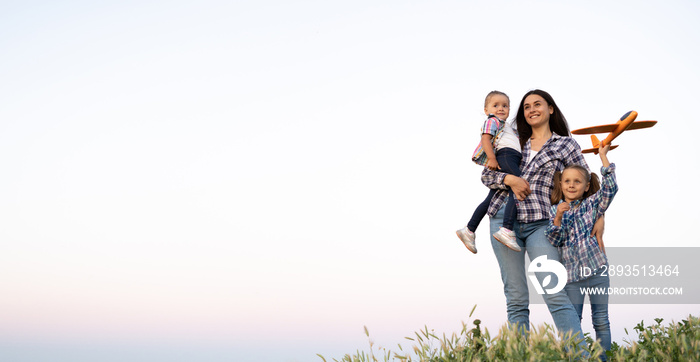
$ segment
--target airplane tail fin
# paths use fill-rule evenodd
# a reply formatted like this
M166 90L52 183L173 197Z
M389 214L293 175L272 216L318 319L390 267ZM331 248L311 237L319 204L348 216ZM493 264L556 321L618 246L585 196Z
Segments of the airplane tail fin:
M599 149L601 142L595 135L591 135L591 139L593 147L588 149L582 150L582 153L592 153L597 154L599 153ZM609 150L612 150L618 147L618 145L612 145Z
M594 154L598 154L598 150L600 143L599 139L594 135L591 135L591 139L594 151L593 152Z

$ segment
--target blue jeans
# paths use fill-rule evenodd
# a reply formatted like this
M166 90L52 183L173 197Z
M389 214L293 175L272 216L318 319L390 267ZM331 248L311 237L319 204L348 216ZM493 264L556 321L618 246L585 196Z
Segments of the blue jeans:
M525 250L531 261L540 256L546 255L549 260L561 261L557 248L551 245L544 233L549 220L543 220L530 223L515 223L516 242L524 251L515 252L491 237L491 243L499 265L506 299L508 320L511 325L529 330L529 296L525 264ZM581 347L585 346L579 316L564 290L554 294L544 294L543 296L558 331L562 333L579 333ZM502 223L504 208L502 207L490 220L491 234L495 233Z
M578 315L580 321L582 317L584 299L586 294L580 288L604 288L605 292L601 294L588 294L591 306L593 327L596 333L596 338L600 343L604 350L607 351L611 349L611 336L608 312L608 296L607 291L610 285L610 281L608 275L602 276L599 272L583 280L567 284L564 289L572 303ZM605 361L606 357L604 355L600 358Z
M496 159L502 171L520 177L520 169L521 153L511 148L503 148L496 153ZM476 209L466 227L471 231L475 232L478 226L486 214L490 203L497 190L492 189L484 201ZM515 200L513 192L509 188L509 194L506 205L502 226L513 231L515 221L517 214L517 210L515 206Z

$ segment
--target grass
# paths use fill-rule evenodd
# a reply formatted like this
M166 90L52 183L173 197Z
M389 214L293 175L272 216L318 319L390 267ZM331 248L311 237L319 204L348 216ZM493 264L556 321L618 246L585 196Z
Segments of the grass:
M552 326L545 324L523 333L504 325L493 338L487 329L482 330L480 319L474 319L470 325L464 323L460 333L438 336L426 327L406 339L411 345L407 348L399 344L394 351L381 347L375 348L373 340L369 339L369 352L359 351L352 355L347 354L340 359L331 359L338 362L420 361L427 362L512 360L525 361L567 361L572 360L597 361L604 352L600 345L586 333L587 348L581 350L577 345L577 337L559 335ZM657 318L654 325L644 326L643 320L633 328L638 332L638 341L625 340L626 346L621 346L614 342L610 351L606 353L608 361L700 361L700 318L693 316L689 316L680 322L673 322L667 325L662 325L663 319ZM324 356L318 355L325 362L329 362ZM470 319L474 312L476 305L469 314ZM365 327L365 334L369 337L369 330Z

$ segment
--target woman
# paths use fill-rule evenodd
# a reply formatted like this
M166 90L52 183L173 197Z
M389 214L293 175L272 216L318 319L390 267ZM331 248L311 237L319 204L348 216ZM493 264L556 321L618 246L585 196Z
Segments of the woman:
M557 249L550 244L544 232L549 222L551 204L550 197L555 171L560 171L569 164L578 164L588 169L577 142L570 137L568 126L565 118L550 95L543 90L532 90L523 97L516 115L516 123L522 148L521 177L487 169L482 172L482 183L491 188L500 189L493 198L489 207L491 234L498 232L503 220L503 206L508 194L506 186L510 187L518 200L517 206L518 218L514 231L515 240L520 248L526 251L531 261L543 255L549 260L560 260ZM507 305L508 320L512 325L529 331L529 296L525 266L524 253L512 250L492 237L492 245L499 264ZM566 294L563 290L553 294L542 294L558 330L563 333L570 332L583 336L579 317ZM599 219L593 231L602 234L603 221Z

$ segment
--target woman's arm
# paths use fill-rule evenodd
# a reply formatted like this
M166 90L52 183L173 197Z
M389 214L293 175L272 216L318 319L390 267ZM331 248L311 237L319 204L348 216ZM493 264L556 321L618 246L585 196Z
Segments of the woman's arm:
M498 171L491 170L487 168L483 168L481 180L484 185L492 189L507 189L506 186L512 189L516 198L521 201L525 199L531 192L529 183L522 178L513 175Z
M504 172L497 171L489 169L485 167L482 171L482 175L481 179L483 184L489 188L494 189L506 189L506 185L504 183L504 179L508 174Z
M605 245L604 247L603 237L605 225L605 220L604 215L600 215L600 216L595 223L591 233L591 237L596 237L596 239L603 253L605 253Z
M564 161L564 166L568 166L574 164L582 166L590 171L590 169L582 154L581 149L577 142L571 137L566 138L567 141L563 149L565 153L563 161Z
M528 182L522 178L509 174L504 177L504 184L509 187L510 187L514 194L514 195L518 200L523 201L531 192L531 190Z

